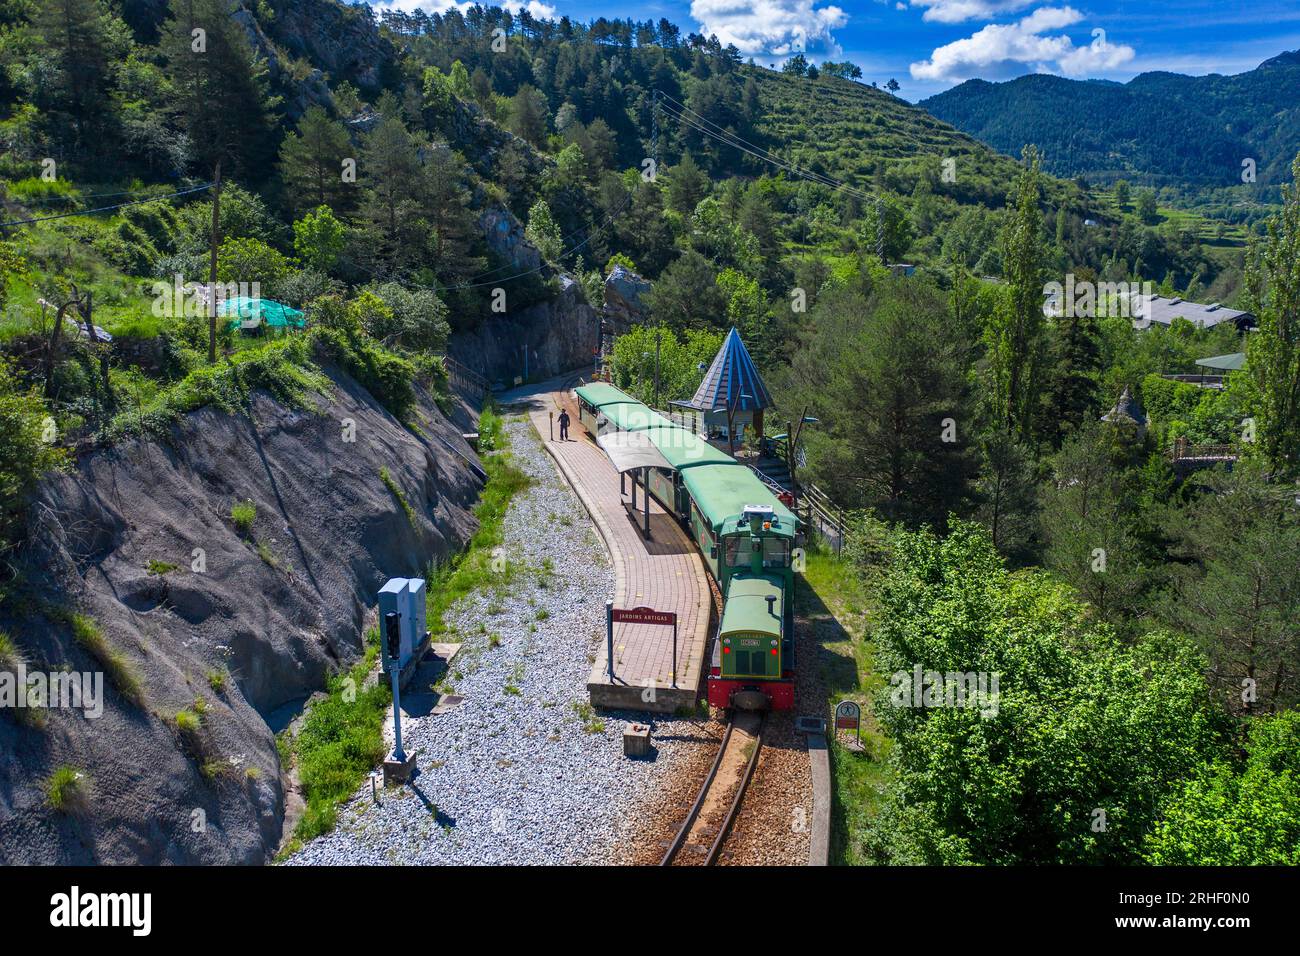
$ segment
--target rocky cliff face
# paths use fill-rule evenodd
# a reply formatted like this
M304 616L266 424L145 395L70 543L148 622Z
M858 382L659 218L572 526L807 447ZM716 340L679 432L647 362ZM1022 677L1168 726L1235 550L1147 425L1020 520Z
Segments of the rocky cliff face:
M402 426L349 377L331 371L335 387L314 411L289 410L265 396L254 397L246 416L202 409L177 426L166 443L135 441L89 455L74 472L47 479L36 497L28 578L38 595L22 619L0 620L27 658L29 670L101 671L96 659L74 640L58 609L76 610L95 622L106 641L141 679L142 702L134 705L106 681L104 712L97 720L71 709L47 710L40 729L0 714L0 863L260 863L274 852L282 831L284 795L272 724L362 652L367 611L386 577L420 575L430 559L456 552L475 528L471 508L480 486L467 464L442 442L474 456L428 395L420 395L419 434ZM80 808L60 813L49 806L46 781L62 765L84 772L88 797ZM200 700L205 712L198 743L178 730L175 715ZM230 505L246 499L256 504L256 519L246 535L234 528ZM415 511L411 521L379 475L384 467ZM209 675L227 675L223 687L209 682Z
M645 298L651 287L651 283L636 273L621 265L616 265L604 282L604 298L603 317L614 324L616 332L624 332L634 325L646 323L648 314Z
M487 317L474 330L454 334L448 347L453 357L484 375L490 382L508 385L517 377L533 380L545 379L563 372L591 365L598 345L599 326L597 313L585 300L580 284L567 274L556 278L561 292L553 299L512 312Z
M493 206L480 215L479 225L491 250L512 268L509 273L540 269L539 276L553 283L558 293L553 298L517 309L510 308L512 283L504 282L506 312L489 314L471 330L454 333L448 346L452 356L492 381L510 385L516 377L538 380L591 364L599 341L599 316L586 300L581 284L568 274L558 272L544 263L541 254L524 236L524 227L508 210Z

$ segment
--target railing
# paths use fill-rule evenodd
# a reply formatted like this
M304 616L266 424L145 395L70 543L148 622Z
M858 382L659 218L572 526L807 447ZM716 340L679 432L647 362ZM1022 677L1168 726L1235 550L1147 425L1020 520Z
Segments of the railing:
M800 484L801 497L800 504L806 509L809 525L817 529L838 553L843 547L848 530L848 526L843 509L838 506L817 486L809 482Z
M1193 445L1181 437L1175 440L1170 453L1174 461L1194 459L1230 459L1235 460L1238 456L1235 446L1228 444L1215 444Z
M451 355L444 355L443 360L449 379L452 383L477 394L479 398L486 396L490 390L490 385L485 377L456 360Z
M692 413L688 413L674 409L661 409L651 407L651 410L668 419L674 424L689 430L694 434L699 434L699 417Z

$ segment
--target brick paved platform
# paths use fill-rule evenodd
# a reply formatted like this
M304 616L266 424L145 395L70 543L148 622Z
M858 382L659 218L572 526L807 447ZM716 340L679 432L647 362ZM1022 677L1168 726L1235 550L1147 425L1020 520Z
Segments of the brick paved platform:
M625 507L629 496L620 494L619 476L608 458L581 426L570 391L548 382L530 393L522 388L501 397L503 402L524 402L543 443L588 510L611 556L616 576L614 606L619 609L646 606L661 611L675 611L678 616L678 673L673 687L671 626L614 624L614 681L608 677L606 649L603 639L587 683L594 706L671 712L680 707L694 707L704 674L712 596L701 558L676 520L651 498L650 539L646 540ZM557 415L561 404L568 408L572 422L567 443L559 441L559 425L554 426L555 441L550 439L550 412ZM636 520L642 521L643 493L638 490Z

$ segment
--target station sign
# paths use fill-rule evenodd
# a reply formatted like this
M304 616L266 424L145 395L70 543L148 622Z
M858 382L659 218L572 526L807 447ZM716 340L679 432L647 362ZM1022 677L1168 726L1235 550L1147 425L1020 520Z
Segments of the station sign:
M672 626L677 625L677 614L673 612L665 612L642 606L630 609L613 609L613 622L618 623L663 625Z

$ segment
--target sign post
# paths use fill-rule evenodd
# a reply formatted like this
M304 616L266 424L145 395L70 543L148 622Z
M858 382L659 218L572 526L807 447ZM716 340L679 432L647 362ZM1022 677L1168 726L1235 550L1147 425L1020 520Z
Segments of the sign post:
M658 611L651 608L642 606L630 609L613 609L613 601L607 601L608 636L610 661L610 677L613 678L612 661L612 644L613 622L624 623L671 626L673 630L672 659L672 687L677 687L678 633L677 612Z
M840 729L854 729L857 748L861 748L860 737L861 707L857 702L847 699L840 702L836 707L834 714L834 723L837 739Z
M606 605L607 633L607 674L612 684L614 678L613 631L613 600L607 600Z

